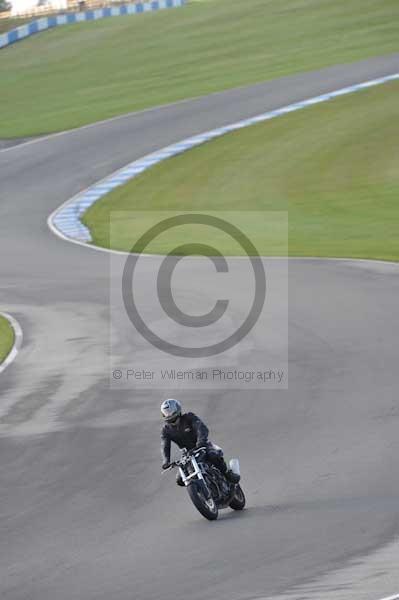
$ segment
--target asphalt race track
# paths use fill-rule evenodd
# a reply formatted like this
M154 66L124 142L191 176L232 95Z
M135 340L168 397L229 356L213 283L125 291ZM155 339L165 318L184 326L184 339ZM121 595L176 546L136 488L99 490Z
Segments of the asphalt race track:
M399 532L399 439L398 435L399 267L389 264L348 261L290 260L289 327L290 382L288 391L187 394L186 406L197 410L211 423L212 437L230 453L240 455L249 507L243 514L225 512L215 524L202 519L170 476L160 477L158 408L161 398L154 394L109 389L108 323L109 255L59 240L46 226L47 216L69 197L134 159L182 138L299 100L349 85L399 71L399 54L295 76L127 116L0 152L0 306L17 317L24 331L24 346L16 361L0 377L0 597L5 600L245 600L281 595L305 582L317 592L317 579L329 575L331 598L376 599L399 591L399 574L373 569L373 559ZM360 593L334 585L334 573L350 565L362 565L365 580Z

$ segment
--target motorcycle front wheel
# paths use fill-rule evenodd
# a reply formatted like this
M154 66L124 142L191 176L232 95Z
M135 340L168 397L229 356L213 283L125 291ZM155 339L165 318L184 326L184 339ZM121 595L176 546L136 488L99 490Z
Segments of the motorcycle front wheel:
M204 484L200 481L194 481L188 486L187 490L191 500L196 508L200 512L202 516L209 520L216 520L218 516L218 508L216 504L211 495L207 494L204 488ZM209 495L209 498L206 497Z

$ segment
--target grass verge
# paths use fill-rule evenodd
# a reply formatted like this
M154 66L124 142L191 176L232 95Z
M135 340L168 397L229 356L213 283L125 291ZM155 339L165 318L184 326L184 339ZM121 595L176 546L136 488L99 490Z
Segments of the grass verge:
M12 348L14 343L15 336L14 331L11 325L7 319L0 314L0 364L5 360Z
M129 251L133 242L143 231L143 222L135 216L145 210L162 211L206 210L235 211L264 211L263 223L257 216L251 233L259 252L264 255L281 255L282 233L266 227L274 211L287 212L289 217L288 239L290 256L352 257L399 260L399 100L399 83L393 82L287 115L225 136L158 165L103 198L86 212L82 221L90 228L95 244L110 248L110 222L112 213L112 248ZM160 237L155 247L147 252L166 252L170 247ZM236 249L222 247L225 253L237 253ZM213 242L211 234L201 241Z
M24 137L72 128L127 112L274 78L284 75L399 51L399 5L397 0L221 0L198 1L191 0L186 7L137 16L119 17L55 28L34 36L0 51L0 77L2 92L0 96L0 137Z

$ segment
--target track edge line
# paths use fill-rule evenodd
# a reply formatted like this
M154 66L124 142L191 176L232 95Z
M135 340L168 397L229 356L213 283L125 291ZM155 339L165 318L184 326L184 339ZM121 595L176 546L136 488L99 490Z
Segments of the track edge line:
M80 222L80 216L91 206L114 189L133 179L156 164L183 153L193 148L238 130L321 103L382 84L399 80L399 73L392 74L355 84L297 102L220 127L189 137L157 150L138 159L113 172L95 183L82 190L63 203L51 213L47 219L47 224L49 228L56 236L65 241L96 250L113 254L128 255L128 252L105 248L91 243L91 236L89 230ZM67 234L54 224L54 220L66 207L74 207L76 214L70 217L70 222L75 222L76 226L82 228L85 239L80 239ZM378 259L362 259L350 257L269 257L273 258L319 260L359 261L369 263L398 265L398 262ZM92 192L102 186L106 188L108 183L119 175L126 179L118 184L109 185L108 189L97 190L98 196L89 203L87 198L84 208L79 203L88 192ZM126 172L133 169L138 171L127 177Z

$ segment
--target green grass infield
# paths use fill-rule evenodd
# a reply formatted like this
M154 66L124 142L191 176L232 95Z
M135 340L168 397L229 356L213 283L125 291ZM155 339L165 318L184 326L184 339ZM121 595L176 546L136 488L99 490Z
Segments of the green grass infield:
M132 111L296 73L399 51L399 8L397 0L190 0L187 7L134 16L127 16L58 27L39 34L0 50L0 137L32 136L71 128Z
M284 219L278 216L288 215L288 254L294 256L347 257L380 259L397 261L399 257L399 83L393 82L369 90L360 92L268 121L225 136L161 163L101 199L84 214L83 221L89 228L96 245L130 251L134 242L147 228L142 211L160 211L220 211L227 215L232 211L243 211L249 215L242 221L261 255L284 255ZM190 231L183 233L176 227L167 240L161 236L145 252L170 252L170 242L193 241ZM224 244L220 250L228 254L236 254L238 248ZM202 236L202 243L215 242L212 232ZM112 241L109 233L112 221Z
M4 361L10 352L13 346L15 337L13 328L7 319L0 314L0 364Z

